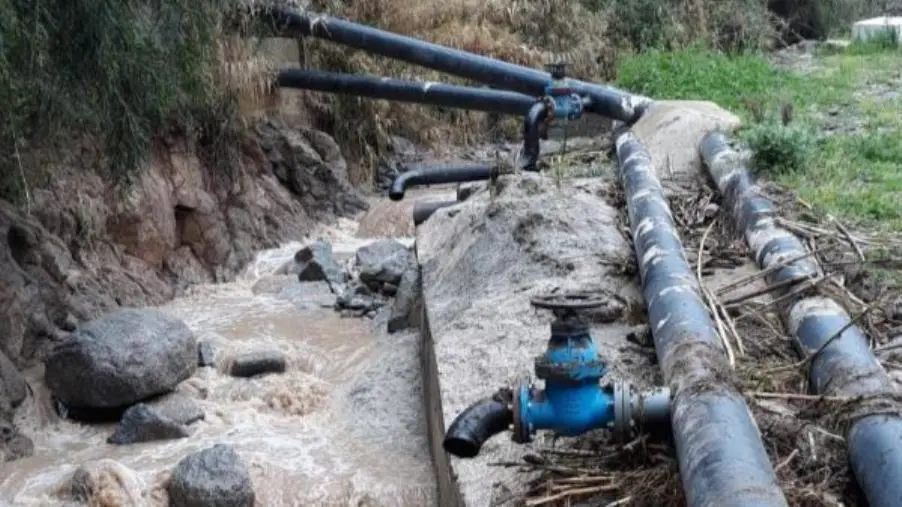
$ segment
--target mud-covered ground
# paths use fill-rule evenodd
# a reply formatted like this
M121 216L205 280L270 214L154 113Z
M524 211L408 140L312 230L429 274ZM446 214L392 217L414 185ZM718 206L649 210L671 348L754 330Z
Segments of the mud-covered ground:
M721 210L719 197L709 186L692 189L670 185L662 178L671 192L670 203L691 267L698 269L698 252L704 250L700 267L703 283L715 297L715 320L728 337L736 375L760 429L781 486L792 506L863 505L863 500L849 468L843 439L846 409L850 400L809 395L805 371L776 311L782 299L770 297L742 237L730 228L728 218ZM893 358L896 342L902 342L902 287L892 271L902 269L902 235L895 237L855 229L837 222L820 219L806 203L784 190L768 184L767 191L782 210L783 225L807 240L827 275L811 289L841 301L852 316L865 331L885 368L902 380L902 361ZM537 452L524 453L522 462L497 464L542 472L525 501L525 505L578 505L685 506L673 447L663 438L646 435L624 445L614 444L603 431L593 437L546 446L538 445ZM625 336L620 360L632 363L630 369L655 368L654 348L641 333ZM621 198L615 185L609 198L614 202Z

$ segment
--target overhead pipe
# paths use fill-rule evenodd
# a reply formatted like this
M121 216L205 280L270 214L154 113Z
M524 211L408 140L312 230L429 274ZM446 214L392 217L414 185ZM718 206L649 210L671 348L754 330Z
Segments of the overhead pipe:
M373 27L298 9L270 6L260 10L257 15L268 21L279 36L290 37L312 36L375 54L403 61L441 72L483 83L496 88L524 93L535 97L543 95L551 79L549 74L539 70L502 61L382 30ZM574 80L574 89L579 94L591 98L591 112L629 123L636 121L650 102L648 98L632 94L610 87Z
M781 316L795 341L799 355L810 360L810 387L818 394L858 398L851 413L846 439L853 472L871 507L886 507L902 505L902 413L893 382L871 351L865 335L839 303L830 298L801 293L786 308ZM797 282L821 275L818 264L800 239L776 223L777 210L752 177L739 153L730 147L727 137L721 133L713 132L706 135L700 143L701 156L733 219L743 233L760 268L772 272L766 279L769 285L784 287L779 293L797 292Z
M616 149L642 285L657 356L666 383L673 392L671 421L682 483L688 507L788 506L786 500L778 485L774 469L769 461L757 427L731 373L721 341L708 310L702 301L698 284L687 261L664 194L649 153L629 129L620 126L615 132Z
M434 213L440 209L458 204L459 201L419 201L414 204L412 215L415 226L419 226L431 217Z
M423 104L462 109L482 111L514 115L524 115L529 111L535 101L533 97L510 91L452 85L441 83L426 83L375 76L361 75L301 69L283 69L278 73L277 82L278 87L301 89Z
M390 199L395 201L402 200L407 189L414 186L479 181L488 180L494 177L498 170L494 164L475 163L471 164L424 166L406 171L393 180L389 193Z

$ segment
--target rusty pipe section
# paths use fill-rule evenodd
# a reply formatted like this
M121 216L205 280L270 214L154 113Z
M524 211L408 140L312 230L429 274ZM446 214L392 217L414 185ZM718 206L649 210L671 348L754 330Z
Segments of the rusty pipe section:
M895 400L897 393L892 380L874 356L861 329L850 322L850 317L843 307L833 299L803 292L788 305L782 316L789 332L795 339L799 354L805 359L816 353L810 364L810 385L817 394L860 398L849 413L850 424L846 437L852 469L870 505L874 507L902 506L902 407ZM706 135L700 145L702 158L734 221L742 232L760 268L774 271L767 278L768 284L784 286L779 293L787 294L798 289L796 282L821 275L816 261L798 237L778 225L775 205L763 196L739 153L731 148L727 138L721 133L714 132ZM844 329L843 333L834 339L834 335Z
M648 151L628 128L621 126L614 132L622 184L627 198L628 213L644 296L647 303L648 318L660 366L673 395L671 422L684 492L689 507L786 507L787 503L779 487L754 420L733 379L720 337L701 298L698 283L687 261L664 194Z

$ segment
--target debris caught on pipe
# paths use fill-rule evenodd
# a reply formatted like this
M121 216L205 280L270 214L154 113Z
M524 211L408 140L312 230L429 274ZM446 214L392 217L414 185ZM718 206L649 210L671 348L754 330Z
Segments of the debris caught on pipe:
M280 87L309 90L431 105L453 108L491 112L514 115L524 115L529 111L535 101L534 97L511 91L469 87L438 83L408 81L386 77L350 74L302 69L284 69L279 72L276 84Z
M801 356L810 362L810 386L818 394L859 398L851 407L849 417L851 423L846 437L852 469L871 507L902 506L902 407L895 399L898 395L892 380L871 352L866 336L852 321L845 309L832 299L814 294L802 292L788 304L782 316ZM766 279L770 285L782 284L785 288L776 295L788 293L798 288L792 281L802 282L812 277L822 276L816 261L799 238L778 225L776 207L766 198L748 170L740 153L730 147L727 137L717 131L705 135L700 145L702 158L734 221L742 232L760 268L773 272Z
M623 187L626 195L630 225L655 348L665 381L673 390L672 427L683 487L689 507L787 506L787 502L778 486L775 473L766 453L758 429L744 400L737 388L720 339L707 308L702 301L698 284L687 261L664 194L648 151L629 129L620 126L615 132L616 150Z

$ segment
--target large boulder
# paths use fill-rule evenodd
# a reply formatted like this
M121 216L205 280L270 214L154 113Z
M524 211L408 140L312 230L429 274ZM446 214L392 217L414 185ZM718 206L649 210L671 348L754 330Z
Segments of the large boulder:
M181 460L173 471L168 487L168 491L172 507L253 507L255 500L255 494L248 470L232 447L224 444L218 444L212 447L190 455Z
M184 322L154 309L121 309L78 327L69 338L54 348L46 360L45 380L53 395L63 404L76 407L109 408L130 405L149 397L167 392L194 373L198 364L197 339Z

